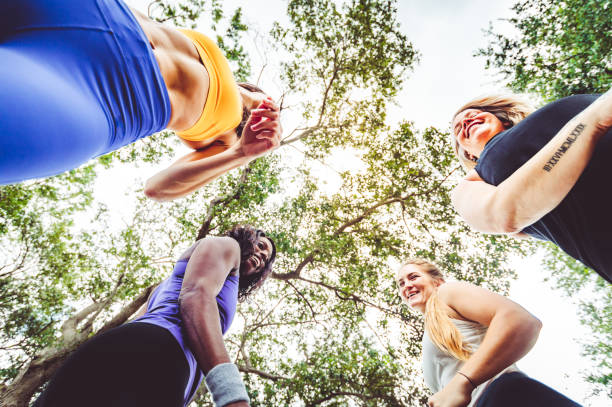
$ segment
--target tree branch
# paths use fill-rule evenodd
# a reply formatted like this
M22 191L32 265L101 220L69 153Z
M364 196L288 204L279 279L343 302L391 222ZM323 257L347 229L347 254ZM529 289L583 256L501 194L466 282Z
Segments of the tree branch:
M339 391L341 392L334 392L323 398L314 401L314 402L307 404L308 407L315 406L324 402L332 399L339 396L350 396L357 397L363 400L371 400L376 398L376 396L372 396L359 393L351 392Z
M241 365L238 365L238 367L239 371L250 374L255 374L263 378L274 381L284 380L289 381L293 379L288 377L287 377L268 373L254 368Z
M215 213L214 212L215 207L218 205L227 203L240 197L242 192L242 186L246 183L248 176L251 171L250 165L249 165L243 169L239 182L232 193L214 198L209 205L206 217L198 233L196 240L202 239L207 236L210 231L210 226L214 218Z

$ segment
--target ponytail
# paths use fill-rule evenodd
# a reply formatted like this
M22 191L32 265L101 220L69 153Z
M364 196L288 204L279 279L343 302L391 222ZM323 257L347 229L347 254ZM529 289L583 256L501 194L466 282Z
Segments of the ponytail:
M465 361L472 355L470 350L463 341L463 338L457 327L453 324L448 315L443 309L440 302L437 289L436 289L427 301L425 312L425 328L431 339L436 346L443 351L449 354L460 361Z
M457 328L452 322L442 305L438 295L437 287L427 301L425 309L425 328L433 343L441 350L462 361L466 361L471 356L471 350L463 341L463 337ZM435 264L420 258L410 258L404 264L404 266L411 264L418 266L432 278L439 281L444 281L443 275L439 269Z

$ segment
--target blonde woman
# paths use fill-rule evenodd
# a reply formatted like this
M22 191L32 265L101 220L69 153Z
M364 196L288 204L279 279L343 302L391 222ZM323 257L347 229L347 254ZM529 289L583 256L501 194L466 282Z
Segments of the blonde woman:
M467 406L486 407L504 407L579 406L575 402L539 382L528 377L519 370L515 363L530 351L535 343L542 325L540 321L519 305L504 297L469 283L457 282L445 282L443 275L436 265L421 259L409 259L399 270L396 277L400 297L409 306L425 315L425 333L423 337L423 372L426 383L434 394L428 401L429 407L463 407Z
M609 192L609 177L612 171L612 90L603 95L576 95L561 99L535 110L515 96L492 96L475 99L459 108L452 121L453 142L458 156L469 172L453 191L452 200L457 211L472 227L485 233L527 235L554 243L570 255L593 269L609 282L612 282L612 239L608 238L612 227L612 196Z

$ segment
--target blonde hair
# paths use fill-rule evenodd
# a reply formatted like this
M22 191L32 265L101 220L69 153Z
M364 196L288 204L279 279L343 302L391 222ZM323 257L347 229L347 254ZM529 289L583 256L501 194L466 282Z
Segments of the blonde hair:
M506 129L514 126L534 111L534 107L526 101L517 95L511 94L491 94L477 97L466 103L455 112L451 121L451 124L458 114L468 109L476 109L491 113L498 118ZM471 170L477 165L475 159L470 159L469 155L459 144L454 133L454 129L451 129L451 137L454 150L461 163L466 169Z
M443 308L438 296L438 291L437 288L427 300L425 310L425 328L431 339L438 348L459 360L465 361L471 356L471 350L463 341L463 337L457 328L452 322ZM414 265L418 266L432 278L438 281L443 281L444 277L437 265L421 258L410 258L405 261L402 267L409 265Z

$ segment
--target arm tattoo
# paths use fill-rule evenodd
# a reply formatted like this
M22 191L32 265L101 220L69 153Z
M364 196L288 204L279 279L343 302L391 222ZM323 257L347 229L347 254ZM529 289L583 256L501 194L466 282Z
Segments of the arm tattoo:
M546 163L543 168L545 171L550 172L560 159L571 146L586 127L584 124L580 123L574 129L550 159Z

